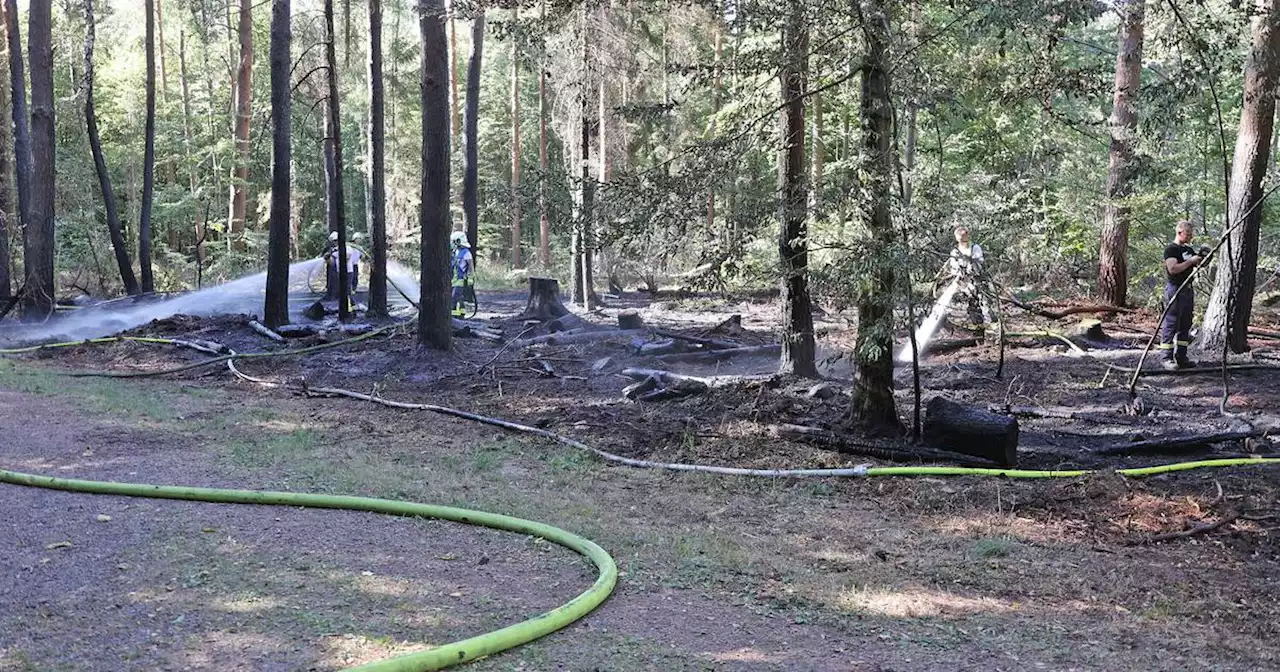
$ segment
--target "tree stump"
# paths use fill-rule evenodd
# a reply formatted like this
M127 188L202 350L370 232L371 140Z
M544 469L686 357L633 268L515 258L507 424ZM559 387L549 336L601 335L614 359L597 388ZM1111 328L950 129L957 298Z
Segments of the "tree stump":
M936 397L928 403L923 427L924 441L935 447L987 459L1009 468L1017 464L1016 452L1019 434L1017 418L1000 415L981 409L963 405L940 397Z
M643 329L645 325L642 317L636 311L626 311L618 314L617 319L619 329L627 330Z
M520 317L527 319L536 319L543 322L555 321L561 330L566 330L584 325L583 321L567 309L560 299L560 290L558 280L553 278L537 277L529 277L529 295L525 311Z

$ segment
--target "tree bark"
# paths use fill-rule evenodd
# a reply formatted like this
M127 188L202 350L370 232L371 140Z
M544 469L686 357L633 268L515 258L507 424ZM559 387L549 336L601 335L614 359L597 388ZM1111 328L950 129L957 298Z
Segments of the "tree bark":
M992 413L986 410L962 405L940 397L936 397L928 403L924 429L925 443L938 447L991 460L1005 467L1014 467L1017 462L1017 449L1019 438L1019 425L1016 418Z
M139 222L139 257L141 281L141 288L144 293L153 293L155 289L152 265L152 209L154 194L156 72L155 57L155 26L153 0L145 0L145 60L146 64L145 87L145 116L142 200Z
M196 171L192 153L193 142L192 113L189 79L186 61L185 31L181 31L180 36L179 60L182 91L184 135L184 148L188 165L189 196L195 198L197 191ZM193 253L198 266L202 267L204 262L205 222L204 209L198 202L195 216Z
M338 233L337 247L338 267L338 316L340 321L344 322L350 319L350 279L348 269L347 235L343 175L344 168L340 104L335 43L337 39L335 27L333 0L325 0L324 7L326 38L325 54L328 76L327 105L329 142L332 156L328 178L331 203L332 230Z
M55 104L53 83L52 14L51 0L31 0L28 18L29 31L28 45L31 73L31 200L30 220L24 228L24 263L26 290L23 301L24 319L30 321L43 321L53 315L55 298L54 259L55 227Z
M123 286L129 295L140 294L140 288L133 271L119 216L116 198L111 184L98 129L94 100L94 68L93 61L96 33L96 20L93 7L93 0L85 0L84 7L86 30L84 49L84 110L88 139L99 185L104 200L105 216L109 235Z
M580 164L577 171L580 178L580 206L577 214L576 233L578 258L575 269L579 275L574 285L575 293L584 309L589 310L593 307L593 293L592 237L594 221L595 191L591 171L591 137L594 120L591 108L593 97L591 89L594 75L592 66L594 56L588 7L584 3L582 10L583 51L582 56L582 79L580 87Z
M368 46L370 113L369 137L370 205L370 231L373 263L368 282L369 315L383 317L388 314L386 269L387 265L385 147L385 101L383 77L382 34L382 0L368 0L369 24L369 41Z
M4 0L5 11L4 16L9 57L11 104L11 114L13 123L14 173L18 207L17 211L19 228L23 228L30 222L31 194L31 142L26 91L26 80L23 63L23 53L17 14L16 0Z
M11 141L11 125L0 120L0 299L4 299L4 306L11 308L9 301L12 292L11 269L11 256L9 242L10 232L17 220L11 213L13 202L11 175L12 168ZM11 108L7 80L9 75L8 62L10 55L6 41L0 44L3 53L0 57L3 61L0 65L0 112ZM5 29L5 5L0 2L0 29Z
M1214 287L1203 320L1197 348L1203 352L1221 351L1225 342L1234 353L1249 351L1247 335L1256 283L1259 239L1263 212L1262 206L1254 207L1262 197L1262 181L1265 176L1274 122L1276 89L1280 78L1280 5L1274 0L1257 0L1252 25L1252 50L1245 70L1243 103L1233 159L1226 218L1228 225L1234 225L1243 215L1245 223L1230 233L1217 269Z
M892 393L893 312L895 279L892 257L894 233L890 216L891 181L893 158L891 151L892 121L888 48L890 44L889 23L879 0L863 0L856 5L862 23L867 52L862 69L862 96L860 110L864 150L860 170L867 201L861 209L864 226L871 236L865 253L870 266L867 277L857 283L858 330L855 352L855 385L851 416L854 422L872 431L898 431L900 427Z
M452 335L450 296L448 241L451 229L449 212L450 190L449 115L449 54L445 31L446 16L442 0L420 0L422 141L420 199L421 241L420 247L421 289L418 332L420 343L435 349L445 350L450 347Z
M163 25L163 4L162 0L155 0L155 16L159 54L160 95L162 103L166 101L167 91L167 72L165 56L165 45Z
M511 95L510 99L511 113L511 199L510 256L512 268L522 268L521 247L522 238L521 231L520 164L520 111L519 88L519 6L517 2L513 7L512 53L511 58Z
M546 87L547 71L550 66L546 54L544 33L543 42L543 55L540 63L538 96L539 110L539 263L544 270L551 266L550 248L550 235L547 205L547 174L548 168ZM546 12L546 0L540 0L540 15L541 23L545 24Z
M451 105L451 141L457 144L462 131L461 112L460 114L461 105L458 90L459 73L460 69L457 46L457 31L456 0L450 0L450 16L448 20L450 69Z
M1132 194L1137 171L1135 152L1137 127L1136 103L1139 90L1144 32L1144 0L1122 0L1117 9L1122 15L1122 22L1118 29L1113 108L1110 120L1110 142L1105 212L1101 239L1098 284L1099 299L1118 306L1125 305L1127 298L1127 262L1130 210L1128 200Z
M806 85L808 44L807 19L801 2L792 0L783 33L784 63L780 71L781 97L784 102L782 110L782 141L778 169L781 229L778 242L783 274L781 288L783 332L779 372L816 378L815 349L811 305L807 279L807 240L804 96Z
M482 6L472 25L472 51L468 62L464 129L465 141L465 161L463 191L463 206L466 222L466 232L473 254L473 265L478 258L478 123L481 70L486 19Z
M264 307L264 321L267 327L274 329L289 323L288 290L290 252L291 198L291 13L290 0L273 0L272 9L270 47L271 115L272 123L272 178L269 227L268 260Z
M229 239L232 249L243 252L246 248L243 236L246 216L250 155L250 132L252 88L251 74L254 55L252 35L252 7L254 0L240 0L238 30L240 53L233 104L235 117L234 129L235 159L231 176L229 226Z

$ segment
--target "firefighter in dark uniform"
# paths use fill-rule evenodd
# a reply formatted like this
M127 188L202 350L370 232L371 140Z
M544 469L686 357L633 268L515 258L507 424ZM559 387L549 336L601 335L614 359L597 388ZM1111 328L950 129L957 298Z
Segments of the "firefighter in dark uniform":
M1161 342L1159 347L1164 353L1163 367L1170 370L1192 368L1196 365L1187 356L1194 309L1194 290L1191 283L1183 284L1204 258L1205 250L1198 251L1189 246L1195 234L1191 222L1183 220L1177 224L1175 241L1166 248L1164 258L1167 280L1165 290L1165 300L1170 305L1161 327Z

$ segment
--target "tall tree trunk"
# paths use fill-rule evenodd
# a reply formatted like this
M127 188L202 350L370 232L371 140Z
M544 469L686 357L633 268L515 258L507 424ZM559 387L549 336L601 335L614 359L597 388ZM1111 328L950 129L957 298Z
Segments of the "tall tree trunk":
M388 314L386 269L387 265L385 152L385 102L383 78L382 35L382 0L368 0L369 28L368 57L370 109L369 142L369 166L370 178L369 219L373 264L369 277L369 312L372 316L384 317Z
M152 263L152 224L151 220L154 191L155 138L155 102L156 78L155 55L155 27L153 5L153 0L145 0L144 5L146 14L145 25L145 60L146 64L145 87L145 117L142 202L139 223L139 256L141 280L141 288L144 293L151 293L155 291Z
M16 226L23 232L25 249L25 227L31 222L31 142L21 39L17 13L16 0L4 0L4 18L9 58L9 90L11 94L11 115L13 124L14 174L17 195Z
M549 221L547 207L547 173L548 169L547 136L546 78L549 64L545 46L547 42L543 36L543 52L540 60L538 97L539 111L539 262L543 269L547 269L551 266ZM545 24L546 10L546 0L540 0L540 23Z
M1128 201L1132 193L1137 170L1135 155L1137 124L1136 101L1139 90L1144 29L1144 0L1124 0L1119 6L1123 19L1118 30L1113 109L1110 121L1110 144L1104 220L1101 238L1098 283L1098 295L1101 300L1120 306L1126 304L1128 279L1127 266L1130 208Z
M291 13L290 0L273 0L269 54L270 64L272 137L272 180L269 225L268 259L263 318L267 327L276 328L289 322L288 301L290 254L291 194Z
M254 0L240 0L238 29L240 52L233 105L235 118L234 126L235 160L232 172L230 192L229 239L233 249L243 252L246 248L243 239L247 207L250 154L250 132L252 88L251 74L254 54L252 35L252 7Z
M811 98L811 105L813 109L812 154L810 163L812 176L809 193L810 218L815 223L822 219L822 209L824 205L821 194L825 168L825 144L823 140L824 124L823 94L819 92L813 94ZM820 71L814 74L815 82L821 82Z
M155 17L158 42L159 56L160 90L161 101L166 103L167 89L167 72L165 56L164 23L163 25L163 0L155 0Z
M804 91L806 86L808 44L807 19L801 2L793 0L790 4L782 39L784 60L779 79L783 105L781 117L781 150L779 154L778 182L781 199L779 211L780 221L779 250L783 275L781 285L783 334L779 372L809 377L816 377L815 348L810 298L807 280L807 220L806 216Z
M444 24L446 17L442 0L420 0L421 63L421 130L422 134L420 200L421 241L420 245L421 291L418 334L421 343L435 349L446 350L451 346L452 331L450 309L449 253L450 217L449 212L450 190L449 109L449 56Z
M9 299L12 291L12 265L9 241L10 231L18 224L18 219L12 212L14 203L11 179L11 172L13 167L11 138L12 126L0 118L0 299ZM5 40L0 46L2 51L0 66L0 112L10 109L8 60L11 55ZM4 19L6 12L4 4L0 2L0 29L6 29Z
M594 73L592 68L594 53L590 37L592 28L590 24L588 7L585 3L582 7L582 31L583 37L580 123L581 131L579 176L581 180L580 193L580 205L576 221L576 249L575 270L577 274L574 285L574 290L582 306L589 311L593 307L594 277L592 258L593 243L592 239L594 215L594 186L591 174L591 141L593 118L591 112L592 90Z
M1234 152L1226 217L1228 224L1233 225L1243 217L1245 223L1232 231L1226 244L1221 248L1214 288L1205 313L1197 346L1201 351L1221 351L1225 341L1234 353L1248 352L1247 332L1250 321L1255 290L1259 240L1262 217L1262 181L1266 173L1275 114L1275 94L1280 78L1280 5L1274 0L1257 0L1252 25L1252 48L1245 72L1242 112Z
M104 200L105 214L109 235L123 286L128 294L137 295L141 290L134 274L119 217L117 205L102 147L97 123L94 99L94 71L93 60L96 32L96 22L92 0L84 0L84 10L86 33L84 48L84 109L88 138L100 189Z
M340 321L347 321L350 317L350 281L348 266L347 234L343 177L344 167L337 63L335 44L337 40L334 17L334 0L325 0L324 9L326 45L325 50L328 89L327 96L328 139L332 156L328 180L331 203L332 230L337 231L338 281L338 316Z
M460 76L460 69L457 45L457 31L456 0L450 0L450 15L448 21L450 72L451 138L453 142L457 143L462 132L461 106L458 83Z
M891 152L892 114L888 48L890 44L889 23L879 0L862 0L858 6L867 51L862 70L861 120L864 152L859 172L864 180L862 192L867 200L862 208L863 224L871 236L865 253L869 267L868 277L857 281L858 332L855 350L855 386L850 417L855 423L872 431L898 431L900 427L893 398L893 314L895 279L892 250L894 234L890 217L893 157Z
M483 7L480 7L472 25L472 51L468 62L465 113L465 161L463 191L463 206L466 222L466 232L473 254L473 263L478 259L478 122L481 69L486 18Z
M513 268L523 268L521 253L521 210L520 187L520 111L519 88L519 3L513 5L513 19L511 71L511 184L512 202L510 240L510 255Z
M184 141L185 156L188 166L188 174L189 196L194 198L197 191L196 171L192 153L193 137L192 122L192 111L188 73L186 62L185 31L180 33L179 63L182 92ZM203 208L197 204L194 231L194 255L198 264L203 266L204 236L205 238Z
M26 280L26 293L23 303L25 320L43 320L53 315L55 296L54 244L55 240L55 103L53 83L52 14L51 0L32 0L30 4L28 47L31 70L31 204L30 221L26 224L24 239L24 264Z
M713 36L713 55L712 106L713 114L710 126L710 134L713 141L717 134L717 118L721 109L722 86L721 75L721 64L723 53L723 25L726 7L722 4L717 6L718 14L714 17ZM707 197L706 228L707 234L711 239L715 239L716 197L715 175L711 175L709 179L709 184Z

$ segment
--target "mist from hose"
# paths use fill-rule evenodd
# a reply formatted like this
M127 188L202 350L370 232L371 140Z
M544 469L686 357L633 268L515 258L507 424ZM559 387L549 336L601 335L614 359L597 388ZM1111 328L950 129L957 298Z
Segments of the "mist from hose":
M959 285L959 278L957 277L947 286L936 302L931 312L916 330L915 335L916 349L919 353L923 353L929 341L949 309ZM909 342L904 345L897 358L899 362L907 363L913 360L912 344Z
M266 275L263 271L222 284L162 300L132 299L126 298L85 307L68 314L57 316L48 322L9 334L10 339L16 341L79 340L109 336L158 320L180 315L207 317L231 314L261 315L264 306ZM300 314L304 308L319 298L324 289L324 260L317 258L294 263L289 268L290 319L295 322L305 320ZM388 302L391 307L410 309L400 292L416 303L420 290L414 271L388 259L387 275L395 288L389 288ZM361 264L361 290L367 289L368 265Z

